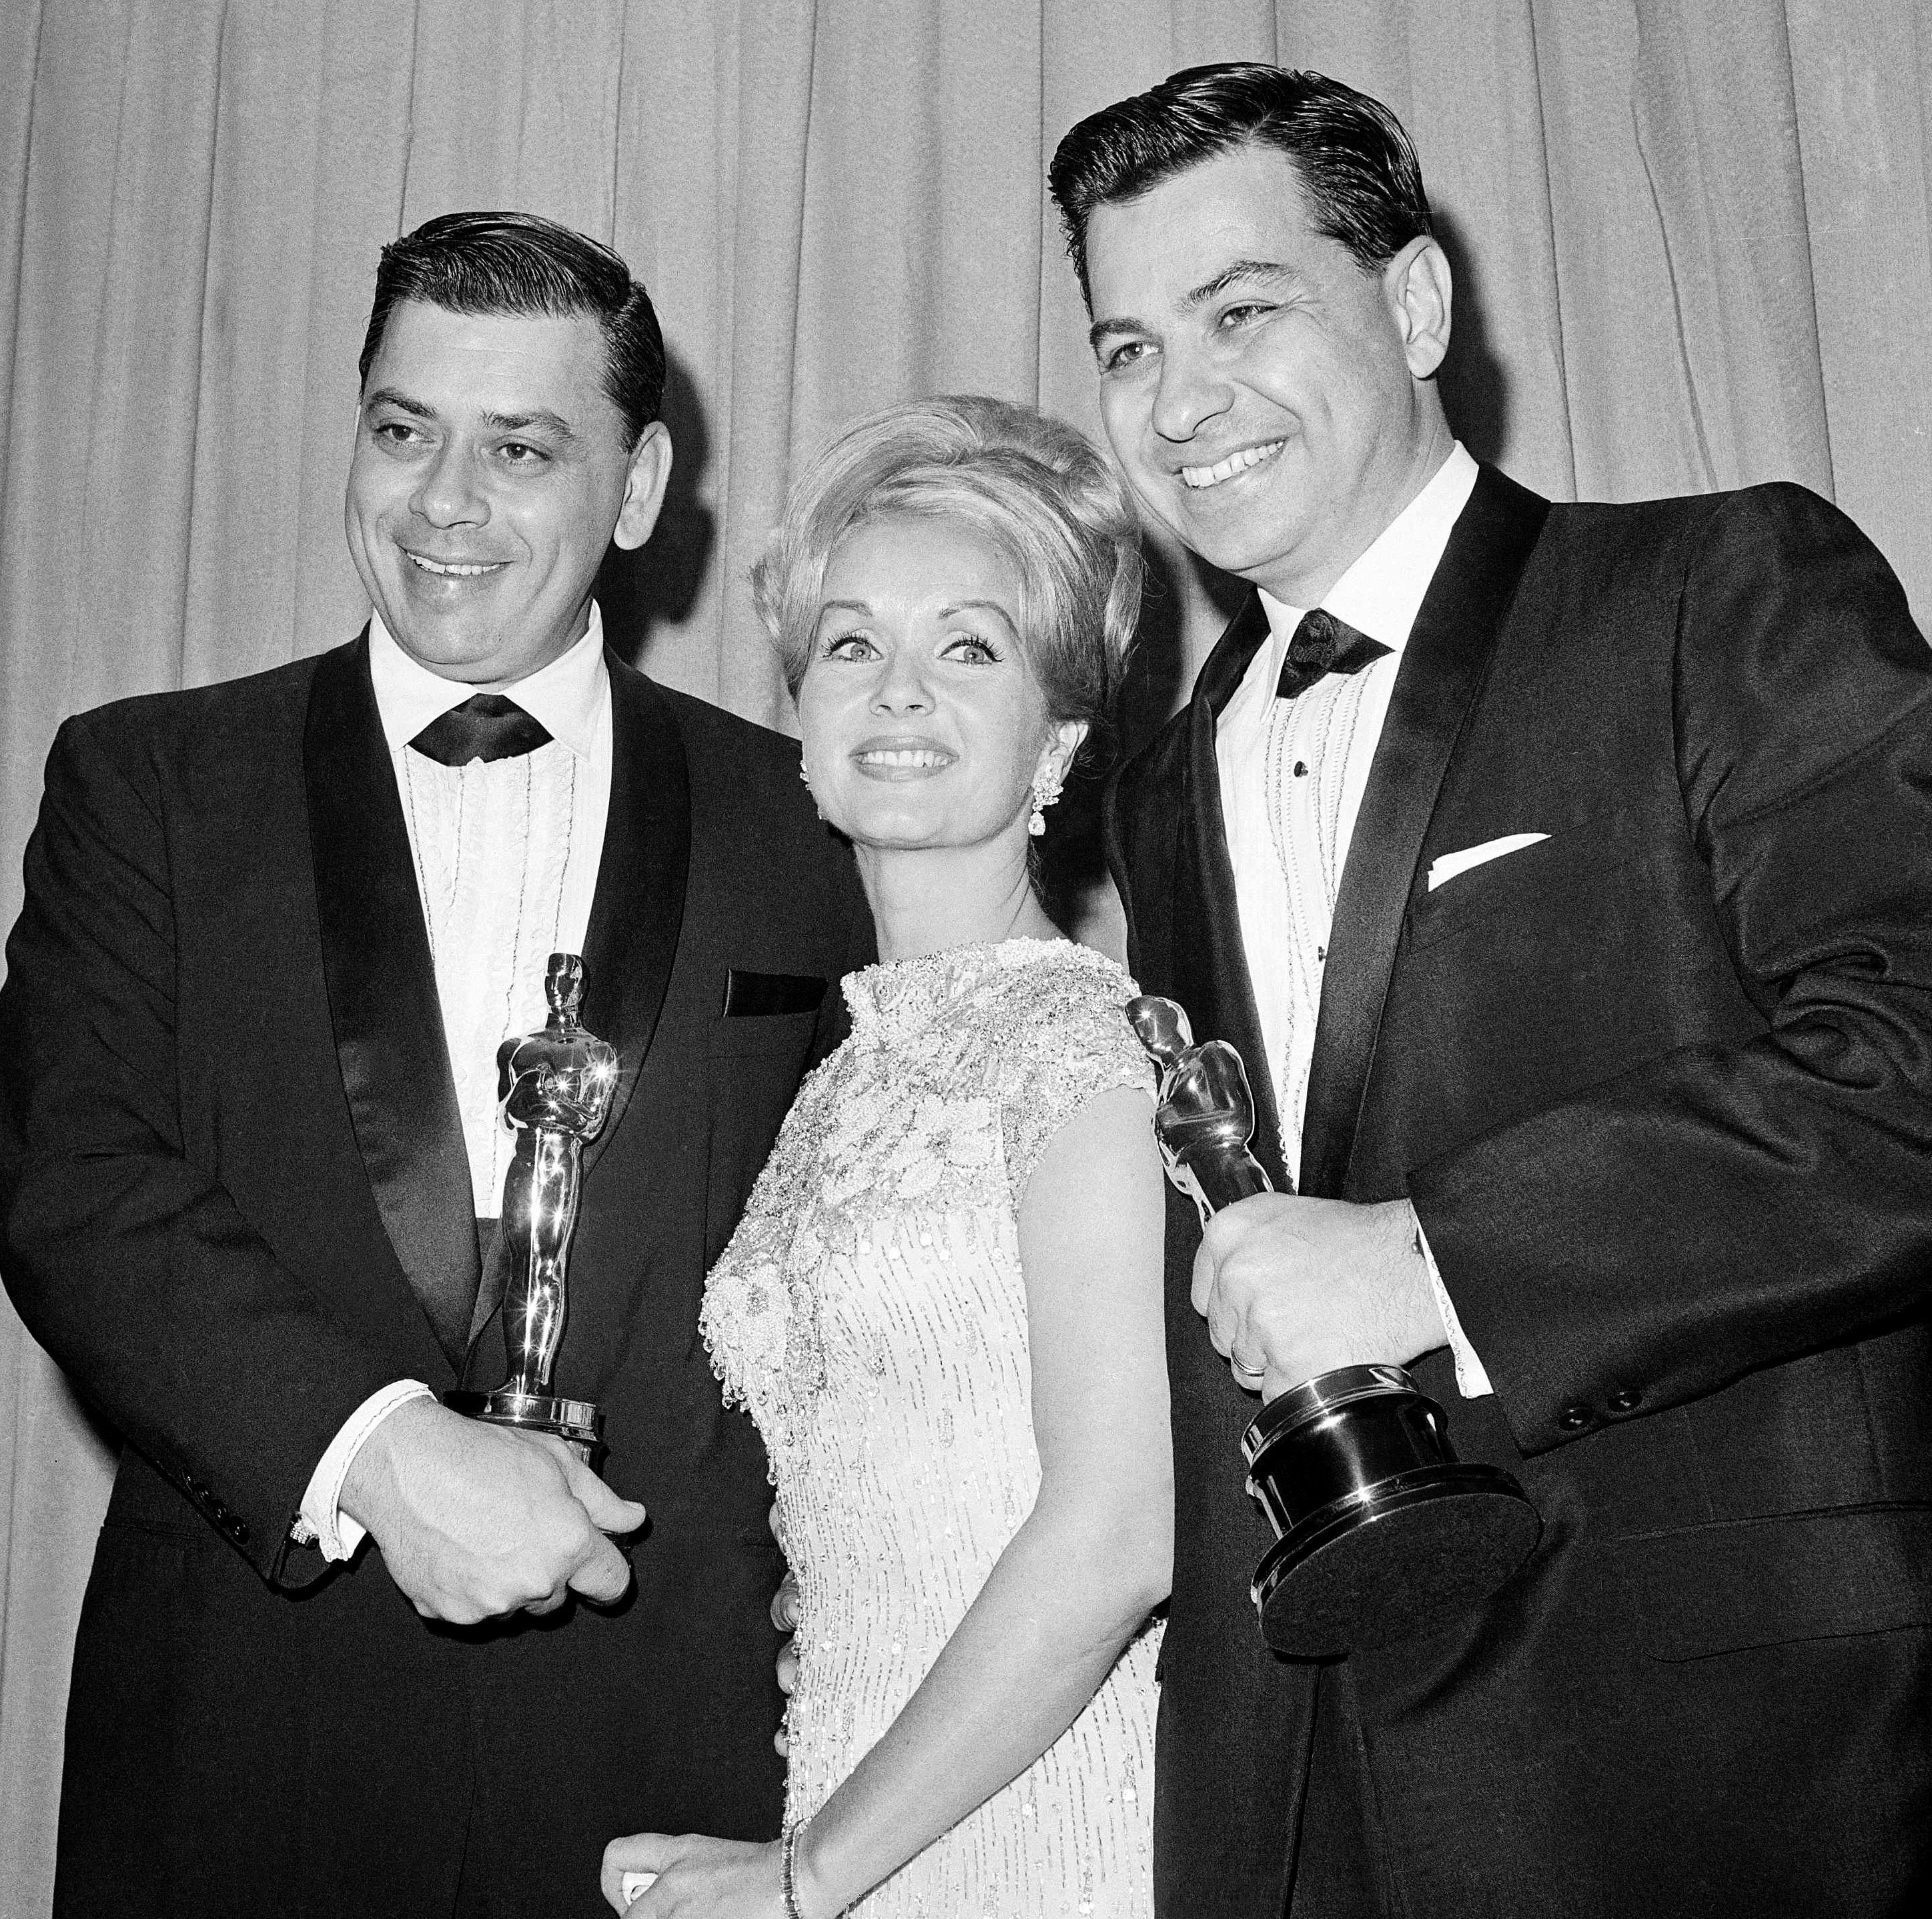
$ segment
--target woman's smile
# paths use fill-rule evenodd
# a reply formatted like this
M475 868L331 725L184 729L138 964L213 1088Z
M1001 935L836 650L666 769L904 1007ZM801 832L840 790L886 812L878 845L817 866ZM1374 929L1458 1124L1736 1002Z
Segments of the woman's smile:
M861 773L871 778L891 780L915 779L928 776L950 767L957 759L957 755L929 743L893 742L868 742L854 750L851 758Z

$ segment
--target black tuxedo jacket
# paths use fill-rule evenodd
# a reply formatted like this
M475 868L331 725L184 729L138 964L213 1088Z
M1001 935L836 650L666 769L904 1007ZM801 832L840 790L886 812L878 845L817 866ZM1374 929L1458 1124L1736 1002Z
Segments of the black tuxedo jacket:
M782 1796L770 1599L782 1569L766 1526L766 1462L750 1422L724 1410L695 1324L700 1292L808 1062L835 1038L840 975L871 957L871 926L848 854L813 816L792 743L652 683L613 658L614 763L610 809L586 951L585 1024L618 1048L622 1073L613 1114L586 1155L557 1388L608 1407L610 1483L650 1510L627 1601L464 1631L425 1625L401 1597L374 1548L334 1570L289 1531L316 1459L357 1404L388 1380L454 1385L464 1356L440 1341L427 1302L478 1267L470 1182L404 820L368 677L366 641L254 678L114 705L68 722L54 746L0 1007L0 1174L8 1285L25 1321L127 1442L83 1608L70 1705L57 1906L91 1914L132 1900L161 1912L596 1914L604 1841L640 1827L770 1836ZM724 1017L731 970L826 983L801 1009ZM472 1351L472 1384L502 1377L501 1332L486 1327Z
M1546 1533L1529 1567L1477 1617L1323 1671L1265 1651L1246 1587L1270 1533L1243 1490L1237 1440L1256 1403L1235 1388L1188 1302L1196 1224L1186 1202L1170 1206L1168 1332L1180 1509L1160 1741L1156 1872L1166 1914L1267 1914L1380 1911L1444 1914L1887 1911L1925 1866L1932 1818L1926 1623L1932 1620L1932 663L1889 569L1842 515L1792 486L1627 506L1552 506L1484 469L1408 642L1339 892L1320 1006L1298 1185L1363 1202L1410 1195L1495 1397L1462 1400L1446 1350L1417 1365L1463 1455L1507 1464L1541 1509ZM1136 976L1244 1052L1263 1110L1257 1150L1278 1177L1281 1150L1221 821L1214 724L1266 630L1258 600L1232 623L1182 713L1116 777L1108 830ZM1520 831L1550 837L1427 890L1434 858ZM1297 1860L1298 1821L1354 1833L1354 1871Z

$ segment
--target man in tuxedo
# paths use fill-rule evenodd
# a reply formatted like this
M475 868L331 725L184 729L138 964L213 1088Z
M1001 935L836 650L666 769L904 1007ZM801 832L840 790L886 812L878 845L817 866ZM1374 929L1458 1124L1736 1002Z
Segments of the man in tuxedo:
M1159 1752L1156 1877L1168 1915L1883 1913L1904 1909L1932 1860L1932 1341L1925 1311L1932 1199L1932 663L1888 568L1841 514L1793 485L1622 506L1552 505L1472 458L1452 436L1432 380L1449 346L1452 286L1407 137L1382 105L1320 76L1229 65L1185 72L1074 128L1051 175L1090 308L1106 431L1147 511L1255 590L1203 668L1187 707L1116 776L1108 825L1136 974L1245 1056L1261 1107L1256 1149L1279 1188L1199 1224L1171 1195L1169 1334L1179 1513ZM1335 1367L1410 1364L1464 1457L1514 1472L1542 1515L1540 1545L1494 1599L1395 1644L1324 1662L1276 1657L1262 1643L1247 1587L1270 1533L1244 1492L1238 1442L1258 1402Z
M608 549L648 537L670 473L662 338L646 293L608 249L530 215L460 213L434 221L384 251L365 350L346 529L374 615L352 644L248 680L120 703L68 721L55 743L0 1004L0 1164L6 1283L26 1322L126 1442L81 1618L68 1719L56 1905L61 1912L596 1914L603 1843L641 1824L771 1836L782 1806L765 1462L749 1422L725 1413L695 1326L700 1291L808 1061L832 1039L838 975L870 956L870 923L847 855L813 815L792 743L652 683L605 650L592 585ZM604 1407L609 1458L601 1479L558 1440L471 1422L438 1403L452 1387L493 1388L506 1372L495 1217L512 1143L494 1114L499 1042L543 1024L547 956L584 954L585 1025L617 1050L614 1109L585 1155L556 1390Z

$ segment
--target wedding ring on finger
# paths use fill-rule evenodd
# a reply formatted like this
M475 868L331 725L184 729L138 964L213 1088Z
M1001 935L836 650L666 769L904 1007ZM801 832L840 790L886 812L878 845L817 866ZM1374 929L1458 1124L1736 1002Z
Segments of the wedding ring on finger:
M1229 1362L1232 1369L1238 1380L1246 1385L1251 1383L1257 1386L1264 1376L1265 1368L1264 1365L1251 1366L1238 1357L1231 1354Z

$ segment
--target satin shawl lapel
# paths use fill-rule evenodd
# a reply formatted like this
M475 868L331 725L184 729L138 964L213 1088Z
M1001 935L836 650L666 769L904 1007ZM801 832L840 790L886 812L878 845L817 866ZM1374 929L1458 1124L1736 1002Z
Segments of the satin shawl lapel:
M1245 956L1222 808L1215 742L1217 719L1269 632L1259 595L1252 595L1232 620L1200 671L1187 712L1184 790L1176 811L1180 844L1172 890L1174 923L1171 965L1174 995L1187 1011L1197 1038L1219 1038L1232 1042L1241 1054L1256 1103L1256 1152L1276 1185L1285 1185L1280 1124L1252 981Z
M1324 970L1304 1126L1301 1190L1314 1195L1340 1196L1344 1188L1396 952L1426 831L1453 748L1486 673L1502 626L1548 512L1548 503L1486 466L1449 541L1406 646L1340 882Z
M447 1052L430 947L401 807L370 682L366 631L358 641L320 659L310 692L304 740L304 779L326 979L338 1059L356 1140L389 1242L448 1359L460 1371L479 1266L470 1167Z
M682 739L669 704L646 677L608 653L613 701L613 762L610 803L586 944L584 1024L618 1050L621 1072L610 1114L586 1155L586 1165L595 1164L614 1137L649 1049L668 985L682 925L690 854L692 824L688 776Z

